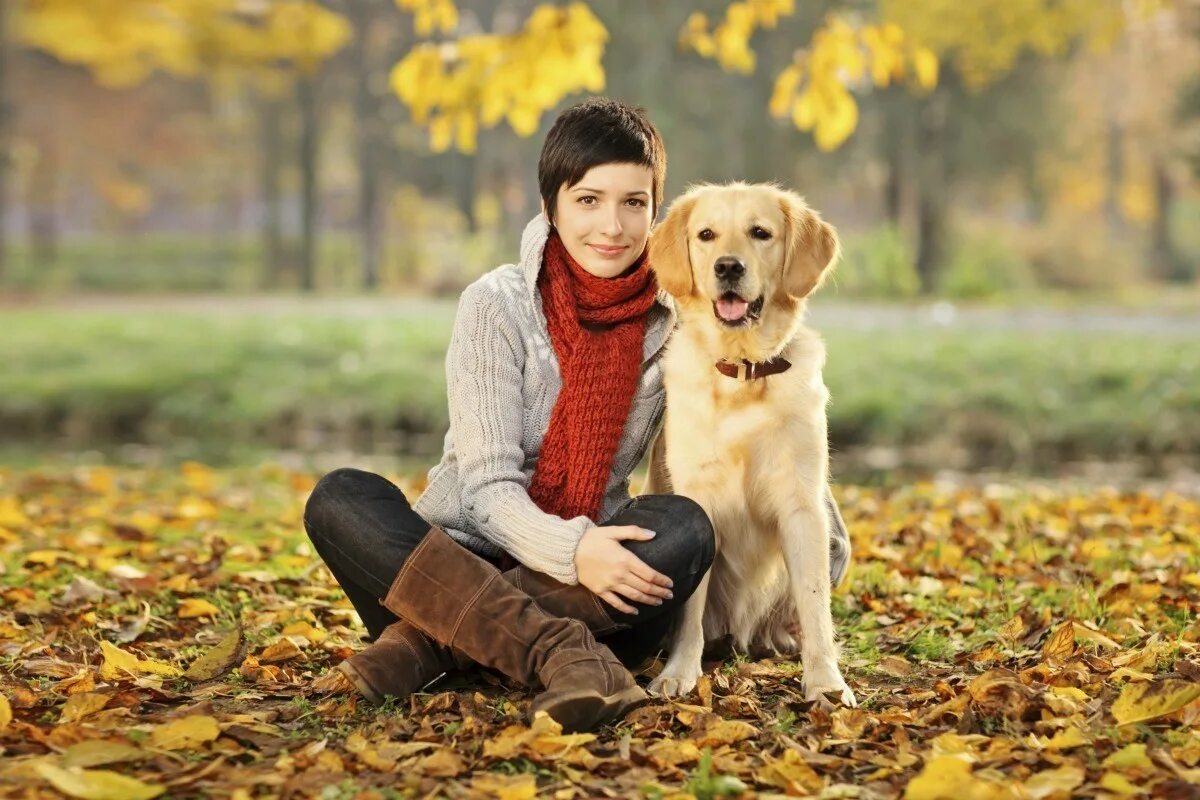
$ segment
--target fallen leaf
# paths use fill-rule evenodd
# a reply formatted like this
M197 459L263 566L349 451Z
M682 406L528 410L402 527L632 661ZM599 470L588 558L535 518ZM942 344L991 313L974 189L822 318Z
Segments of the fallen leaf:
M454 777L465 771L466 767L461 757L456 754L452 749L444 747L420 760L414 767L415 771L427 777L442 778Z
M219 725L214 718L204 715L192 715L156 726L151 730L150 741L156 747L168 750L176 750L191 749L217 738L220 733Z
M1113 704L1111 710L1114 719L1121 725L1153 719L1170 714L1186 706L1200 696L1200 683L1173 679L1167 679L1159 682L1132 683L1126 684L1117 700Z
M103 739L92 739L71 745L62 754L62 766L67 767L91 767L105 764L144 759L150 754L137 747L123 742Z
M303 656L303 653L297 645L289 639L283 638L267 647L259 654L258 659L260 663L277 663Z
M76 722L80 719L104 708L111 699L110 695L88 692L71 695L64 705L59 720L60 724Z
M1078 766L1066 765L1060 767L1039 772L1026 779L1023 784L1025 792L1031 800L1058 800L1070 797L1072 791L1084 782L1085 776L1084 770Z
M212 679L229 671L236 662L243 639L243 629L239 626L225 636L222 640L192 662L184 674L187 679L194 681L204 681Z
M1155 766L1146 753L1146 745L1142 743L1132 743L1111 754L1102 761L1102 765L1116 769L1140 769L1153 770Z
M63 793L82 800L151 800L166 791L165 787L151 785L114 772L103 770L87 770L76 767L64 769L49 763L42 762L35 765L35 769L39 775Z
M176 616L181 619L215 616L220 615L220 609L208 600L200 598L189 598L182 601L179 605L176 611Z
M106 641L101 641L100 645L104 658L100 671L101 677L107 680L117 680L135 675L139 673L162 675L166 677L178 677L182 675L182 670L172 665L149 659L139 659L134 655L120 649Z

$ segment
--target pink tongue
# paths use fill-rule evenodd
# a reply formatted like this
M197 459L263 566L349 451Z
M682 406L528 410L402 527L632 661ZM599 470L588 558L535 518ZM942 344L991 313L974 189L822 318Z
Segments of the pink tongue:
M742 319L746 315L748 308L748 303L740 298L736 298L728 299L722 298L717 301L717 311L721 318L727 321L734 321Z

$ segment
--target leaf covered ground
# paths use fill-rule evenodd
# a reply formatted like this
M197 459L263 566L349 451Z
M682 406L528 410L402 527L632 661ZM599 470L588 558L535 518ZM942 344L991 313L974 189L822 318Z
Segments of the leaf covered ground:
M835 594L835 621L843 643L843 668L861 703L857 710L803 702L798 663L733 654L711 662L698 690L682 702L653 703L592 734L563 735L548 718L526 719L530 693L489 672L448 679L426 692L376 709L343 688L330 668L364 645L357 616L302 534L300 510L317 476L271 467L215 471L193 462L171 471L80 467L72 470L0 472L0 795L17 797L146 798L646 797L801 796L972 800L1085 797L1196 798L1200 790L1200 502L1183 496L1010 487L946 488L925 484L893 489L838 488L856 551L850 578ZM645 681L662 664L651 661L642 672Z

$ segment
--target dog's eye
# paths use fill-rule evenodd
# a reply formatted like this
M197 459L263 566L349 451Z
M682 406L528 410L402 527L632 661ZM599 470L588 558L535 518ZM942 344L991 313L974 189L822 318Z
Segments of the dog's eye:
M698 237L701 241L710 241L715 238L715 233L710 229L706 228L699 232Z
M772 234L768 231L760 226L756 226L751 229L751 236L756 239L763 240L768 240L772 238Z

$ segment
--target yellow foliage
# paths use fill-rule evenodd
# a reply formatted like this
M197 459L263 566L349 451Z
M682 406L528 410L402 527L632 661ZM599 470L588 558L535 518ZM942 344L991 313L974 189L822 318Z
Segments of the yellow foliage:
M439 30L444 33L451 33L458 25L458 13L453 0L396 0L398 7L414 14L414 27L418 36L425 37L432 35L435 29Z
M882 19L895 23L938 56L953 63L968 88L981 90L1005 75L1024 51L1031 51L1042 56L1060 56L1074 42L1081 41L1092 50L1107 50L1125 30L1128 14L1146 16L1161 8L1164 0L1148 0L1130 5L1119 0L991 0L963 3L958 0L927 0L919 4L904 0L881 0L880 7Z
M534 134L541 116L568 95L583 90L598 92L604 89L605 77L601 61L609 33L584 2L575 2L566 7L543 5L535 8L522 30L512 35L479 35L463 37L452 43L418 45L392 69L391 86L413 115L415 122L429 127L431 148L440 153L453 146L464 152L474 152L479 127L493 127L504 119L521 137Z
M749 74L755 70L755 57L749 46L749 41L758 28L770 29L776 27L779 18L794 13L794 0L742 0L730 4L722 21L710 33L706 14L696 12L690 16L679 36L679 44L681 48L694 50L705 58L715 58L724 70Z
M116 87L136 85L158 69L184 79L230 67L256 67L289 64L309 71L347 42L351 28L343 18L311 0L284 0L251 6L237 0L23 0L17 7L15 27L19 40L66 62L87 66L103 86Z
M812 130L817 146L826 151L836 149L854 132L858 122L858 105L848 87L868 80L876 86L887 86L895 82L904 82L921 89L930 89L937 83L937 60L931 51L914 43L899 26L893 24L853 26L839 17L831 16L815 34L809 47L797 52L795 60L777 76L769 108L772 115L778 117L790 116L799 130Z

